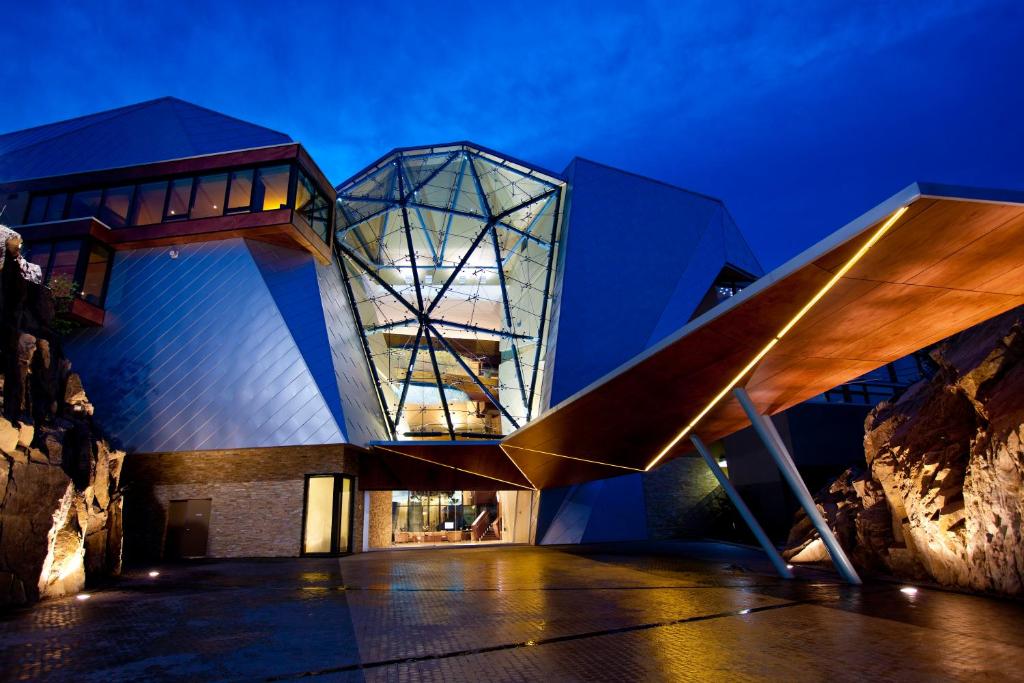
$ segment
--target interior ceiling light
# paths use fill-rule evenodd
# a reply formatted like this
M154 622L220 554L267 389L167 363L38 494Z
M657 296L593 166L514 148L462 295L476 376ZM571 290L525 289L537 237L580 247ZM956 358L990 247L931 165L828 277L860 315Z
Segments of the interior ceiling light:
M767 354L810 310L822 298L835 286L838 282L899 219L907 210L908 206L903 206L893 213L871 236L861 247L805 305L786 324L724 388L702 409L699 414L661 450L644 469L648 472L683 439L693 430L696 426Z

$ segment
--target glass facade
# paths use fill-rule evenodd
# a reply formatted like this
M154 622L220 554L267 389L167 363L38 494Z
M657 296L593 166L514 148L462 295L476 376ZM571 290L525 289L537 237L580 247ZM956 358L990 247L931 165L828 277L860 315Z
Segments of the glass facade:
M111 228L152 225L171 221L217 217L230 214L265 211L295 206L295 220L313 229L326 243L330 239L331 203L327 195L298 165L286 164L250 167L187 177L166 178L138 184L78 190L69 196L66 192L37 193L32 196L24 218L25 225L66 219L96 217ZM296 198L293 204L289 198L293 190Z
M390 426L397 438L492 438L523 426L538 410L545 336L547 328L564 184L548 174L474 148L458 146L398 152L342 186L339 191L335 244L364 335L364 342Z
M77 284L77 297L97 306L102 306L112 259L112 251L109 247L93 240L72 239L53 242L39 242L26 245L23 249L26 255L27 260L40 266L44 282L51 283L54 277L63 277Z
M395 543L446 541L478 541L485 534L488 526L499 519L499 499L497 491L392 491L392 529ZM474 537L474 523L476 528Z

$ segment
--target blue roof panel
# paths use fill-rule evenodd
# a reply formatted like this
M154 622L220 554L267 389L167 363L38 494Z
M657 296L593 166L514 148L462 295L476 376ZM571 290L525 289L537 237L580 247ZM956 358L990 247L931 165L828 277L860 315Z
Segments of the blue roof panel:
M171 97L166 97L94 114L0 135L0 182L84 172L292 142L288 135L250 123Z

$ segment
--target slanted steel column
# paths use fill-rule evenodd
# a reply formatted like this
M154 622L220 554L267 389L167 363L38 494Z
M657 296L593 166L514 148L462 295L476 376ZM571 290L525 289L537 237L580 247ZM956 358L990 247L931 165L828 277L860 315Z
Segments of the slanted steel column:
M700 438L696 434L691 434L690 440L703 458L726 493L768 556L775 568L782 578L792 579L793 575L787 564L766 534L729 479L723 471Z
M733 392L752 424L757 433L822 539L834 564L842 577L849 583L858 585L862 583L861 579L833 533L818 510L811 494L807 488L780 436L770 418L758 413L745 389L736 386Z

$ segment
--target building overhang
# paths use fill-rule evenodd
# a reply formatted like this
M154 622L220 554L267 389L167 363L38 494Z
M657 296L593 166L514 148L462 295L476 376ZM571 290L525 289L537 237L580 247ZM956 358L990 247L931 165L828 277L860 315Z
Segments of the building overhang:
M690 451L689 433L711 442L745 428L750 422L731 394L732 388L746 388L760 413L771 415L1024 303L1024 193L914 184L767 275L736 296L685 325L666 340L572 396L504 439L502 447L537 487L560 486L619 473L644 471Z
M367 454L362 457L359 485L362 490L528 490L534 488L513 461L506 457L498 441L388 441L371 443Z
M112 229L97 218L79 218L21 225L17 227L26 242L67 239L89 236L118 250L143 248L244 237L307 251L323 264L332 262L331 247L297 216L293 206L273 210L228 214L214 217L174 221ZM336 196L334 189L305 149L298 143L286 144L184 158L92 172L26 180L0 184L0 193L34 193L85 187L140 183L156 178L161 179L226 171L236 168L278 162L295 164L308 173L333 206Z

